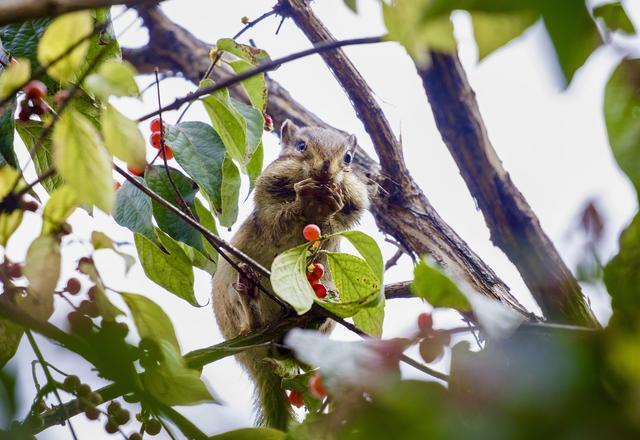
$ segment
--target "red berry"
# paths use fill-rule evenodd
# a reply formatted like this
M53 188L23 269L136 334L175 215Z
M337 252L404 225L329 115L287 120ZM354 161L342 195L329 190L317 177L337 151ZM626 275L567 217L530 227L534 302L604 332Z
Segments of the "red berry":
M316 285L320 283L320 279L316 277L314 273L312 273L306 272L306 275L307 279L312 286Z
M304 404L303 396L301 392L296 390L292 390L289 395L288 397L290 404L298 408L302 407Z
M41 116L45 114L48 110L48 108L44 101L40 100L34 100L33 105L33 111L36 115Z
M166 154L166 159L169 160L171 160L174 156L174 155L171 148L169 146L165 145L164 149L160 151L160 156L164 158Z
M312 285L312 287L317 297L321 299L325 298L327 295L327 288L321 283L317 283L319 284Z
M114 181L113 186L115 191L116 191L121 188L121 183L118 181Z
M22 276L22 267L20 264L16 263L8 263L6 266L6 271L7 275L11 278L18 278Z
M324 266L320 263L317 263L317 262L313 264L313 273L318 279L322 278L325 272L325 270Z
M270 132L273 131L274 126L273 125L273 121L269 114L263 112L264 122L264 128L263 126L264 131Z
M327 392L323 384L322 378L319 373L310 378L309 383L309 390L311 394L315 397L319 399L323 399L327 394Z
M309 224L305 226L303 230L303 234L304 238L308 241L313 241L317 240L320 236L321 235L321 231L319 227L317 225L313 224Z
M21 110L19 113L18 118L21 122L25 122L30 120L31 113L27 110Z
M159 149L161 148L161 144L162 136L160 132L153 132L150 136L150 143L153 148Z
M432 363L438 360L443 354L443 346L432 338L425 338L420 342L419 349L421 356L426 363Z
M150 129L152 133L160 133L162 128L162 126L161 122L159 118L154 118L150 123Z
M73 295L78 294L81 288L81 284L80 281L76 278L70 278L67 282L67 284L65 290L71 294Z
M431 314L424 312L426 313L422 313L418 316L417 323L418 321L418 326L421 332L426 333L432 330L433 324L433 319Z
M145 169L144 167L140 168L137 168L129 166L128 165L127 169L131 174L136 176L140 176L144 174Z
M47 93L47 89L46 85L42 82L37 80L32 80L22 89L28 97L32 99L40 99L44 97Z

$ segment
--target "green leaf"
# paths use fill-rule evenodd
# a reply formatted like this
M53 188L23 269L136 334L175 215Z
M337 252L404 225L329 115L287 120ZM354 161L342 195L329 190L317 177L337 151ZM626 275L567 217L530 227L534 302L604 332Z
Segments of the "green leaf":
M214 206L220 209L222 204L221 200L222 168L225 155L225 148L221 139L211 126L201 122L193 121L167 127L166 138L166 143L171 146L177 162L192 179L197 183Z
M592 10L594 17L602 19L609 30L614 31L621 31L624 33L631 35L637 33L632 23L626 13L622 5L618 0L614 2L601 5Z
M352 316L364 307L377 305L379 300L381 287L379 276L375 274L366 261L353 255L342 253L326 252L330 273L340 297L340 303L325 301L316 301L323 307L343 317Z
M120 47L118 43L111 19L110 8L107 7L94 10L93 14L95 18L96 26L105 22L109 22L104 30L99 33L94 33L91 38L85 64L83 69L95 62L96 58L100 59L96 65L100 65L104 61L112 59L121 60L122 56Z
M114 252L124 260L125 266L125 273L127 273L136 262L134 257L118 250L115 245L113 241L105 234L101 232L97 231L93 231L91 235L91 243L96 251L104 249L110 250Z
M85 85L89 91L105 100L110 96L138 96L140 93L136 82L135 81L136 70L131 64L125 61L108 60L99 66L96 73L89 75L85 81Z
M39 40L52 19L48 18L43 18L5 25L0 27L0 36L5 50L11 54L14 58L26 58L30 60L31 64L31 71L36 71L40 66L37 57L37 49ZM45 76L40 78L49 88L50 93L58 89L58 84L49 77Z
M89 46L89 39L85 40L72 50L68 50L90 33L93 28L94 21L89 11L80 11L65 14L54 19L43 34L38 44L38 60L41 65L47 65L60 56L67 53L62 59L47 69L47 73L54 78L62 82L74 80L86 57Z
M264 157L264 148L261 142L256 149L251 155L246 167L247 174L250 182L250 186L249 193L253 190L255 186L255 182L262 172L263 163Z
M6 246L7 242L13 233L18 227L22 221L23 215L23 210L17 209L12 212L0 212L0 246ZM9 165L0 166L0 200L4 199L11 191L14 186L18 189L24 186L24 182L21 177L20 173ZM18 179L19 182L16 186L15 184Z
M125 181L121 187L116 193L116 198L114 212L113 216L116 222L120 225L127 228L132 231L143 235L154 242L156 238L152 221L152 212L151 201L148 196L141 191L128 181ZM144 185L143 179L138 177L133 177L139 182Z
M309 310L313 305L316 296L307 279L304 273L306 269L307 244L302 245L286 251L276 256L272 264L270 281L275 294L295 309L298 314L303 314Z
M236 430L230 431L214 436L208 438L211 440L283 440L287 437L284 432L269 428L243 428Z
M42 141L35 154L32 158L37 172L39 176L54 165L53 154L53 149L51 135L49 133ZM43 123L36 121L29 121L15 125L16 129L20 137L25 144L27 148L31 151L40 138L43 128ZM44 187L50 194L63 184L63 178L57 173L52 176L45 179L41 182Z
M52 193L44 208L42 216L43 220L41 235L47 235L59 231L60 227L79 205L77 197L74 191L67 186L63 185Z
M136 168L144 168L146 165L146 143L137 123L126 117L117 110L111 105L107 103L106 107L101 114L101 126L106 148L112 155L125 162L130 166Z
M219 235L218 234L215 221L210 211L203 204L200 200L196 198L195 202L196 214L200 220L201 225L202 225L210 232L215 235ZM214 247L209 243L209 241L203 238L204 247L207 255L217 264L218 258L218 253Z
M640 195L640 60L624 59L613 73L608 82L605 89L604 106L604 114L609 140L613 154L619 166L629 178Z
M161 351L162 359L159 366L153 366L145 370L142 376L142 382L145 390L158 400L167 405L190 405L213 400L210 392L200 378L200 371L188 368L185 361L171 342L164 340L159 340L158 345Z
M422 298L429 302L434 308L452 308L461 311L469 311L471 310L468 300L462 292L450 278L444 274L442 270L433 263L428 262L423 259L414 267L414 279L410 285L410 289L413 294Z
M377 277L381 288L379 294L379 304L374 307L368 307L362 309L354 315L353 319L356 326L370 335L375 336L381 336L384 317L385 302L383 282L384 270L384 264L382 254L375 240L366 234L359 231L347 231L339 234L349 240L364 259Z
M137 294L121 292L121 294L127 305L131 311L136 327L141 338L148 338L158 342L163 340L169 342L175 349L178 354L181 350L174 329L170 319L160 306L147 297Z
M241 183L240 176L240 172L229 156L226 156L223 163L222 174L223 175L221 191L221 202L222 200L221 213L219 219L221 225L227 227L233 226L237 218L239 197Z
M538 12L530 10L523 10L514 12L502 13L472 12L471 16L475 38L478 46L479 56L479 60L483 59L497 49L503 46L515 38L519 36L541 17Z
M18 160L14 148L14 134L15 122L14 115L16 108L16 100L14 97L2 107L0 107L0 165L8 164L15 168L19 168Z
M204 248L202 242L202 238L199 232L167 209L155 201L152 201L152 207L153 215L156 220L159 227L171 237L203 252ZM167 174L167 170L162 166L148 167L145 173L145 181L148 187L159 195L165 200L182 210L182 207L174 188ZM193 182L178 170L169 167L171 178L181 197L189 207L191 212L195 212L195 208L194 201L197 189Z
M19 346L23 333L23 328L20 326L6 319L0 319L0 368L3 368L6 363L14 356Z
M636 215L632 222L622 233L619 240L619 253L604 267L604 281L612 299L613 316L610 324L636 330L640 314L640 272L637 267L640 267L640 215Z
M352 12L357 13L357 7L356 0L344 0L344 3Z
M124 312L114 305L109 299L102 283L100 280L94 280L96 284L93 291L94 295L94 301L98 310L99 315L106 321L115 321L116 316L124 315Z
M216 131L219 135L223 142L229 155L234 159L240 163L245 163L246 147L246 121L242 115L231 103L227 89L223 89L201 99Z
M541 6L544 23L555 49L556 55L567 84L571 82L574 74L584 63L591 54L602 42L596 26L589 13L584 0L564 0L560 2L546 0Z
M430 6L431 0L395 0L389 4L382 2L384 21L388 31L386 38L398 42L403 45L409 54L419 66L429 62L428 50L451 52L456 49L456 43L453 34L453 26L450 20L449 11L438 14L427 15L426 12Z
M247 94L249 100L253 106L260 111L264 111L266 107L267 97L267 89L264 74L255 75L241 82L242 85ZM228 63L237 75L238 74L242 73L255 67L256 66L244 60L235 60Z
M267 52L261 49L256 48L252 46L240 44L229 38L225 38L217 40L216 46L218 50L223 50L231 53L255 66L271 60Z
M231 98L231 103L246 121L246 135L247 143L246 147L247 155L251 155L257 148L261 141L262 135L264 128L264 118L261 111L240 101Z
M30 299L29 298L28 312L33 316L39 319L47 320L53 311L53 297L55 288L60 275L61 255L59 238L54 235L45 235L37 238L32 242L28 249L23 273L29 282L28 290Z
M60 118L56 124L53 133L54 159L56 168L65 181L76 193L80 201L95 205L105 212L110 212L114 203L114 194L111 159L102 143L99 133L86 117L74 111L68 110Z
M177 243L159 231L163 239L162 243L166 252L159 248L155 243L139 233L134 234L134 239L140 262L147 277L157 284L193 305L197 305L197 301L194 294L194 276L191 263L184 252Z
M31 73L31 67L29 61L25 59L19 59L15 64L11 64L5 68L0 76L0 99L4 99L8 97L29 80Z

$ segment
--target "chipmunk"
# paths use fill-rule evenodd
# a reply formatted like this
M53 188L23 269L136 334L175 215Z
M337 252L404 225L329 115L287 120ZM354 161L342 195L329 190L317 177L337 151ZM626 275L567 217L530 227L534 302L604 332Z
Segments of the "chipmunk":
M281 151L278 158L267 166L255 184L255 208L231 240L232 244L268 269L277 255L304 242L302 231L306 224L317 224L325 235L346 230L356 225L369 202L367 184L351 170L356 144L355 135L346 136L333 130L316 127L298 127L287 119L281 127ZM229 339L279 319L283 315L282 308L266 295L258 291L251 296L239 278L239 274L228 262L221 259L212 281L213 308L218 325L224 337ZM237 356L256 385L257 424L285 430L294 413L285 392L281 387L281 379L263 359L271 355L270 348L245 350ZM339 247L338 238L324 241L323 248L330 251L337 251ZM261 284L271 289L269 279L261 279ZM321 331L329 331L332 323L324 323Z

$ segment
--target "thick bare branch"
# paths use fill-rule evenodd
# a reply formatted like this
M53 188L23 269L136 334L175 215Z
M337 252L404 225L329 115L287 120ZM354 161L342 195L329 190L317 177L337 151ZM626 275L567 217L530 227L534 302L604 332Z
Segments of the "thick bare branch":
M54 17L69 12L85 9L92 9L122 4L131 5L140 3L145 0L5 0L0 2L0 25L19 22L31 19L46 17Z
M379 172L380 165L359 148L355 158L355 165L361 174L369 176L373 185L382 187L373 195L371 210L381 230L392 236L408 250L418 255L428 254L459 277L470 283L476 290L501 301L524 314L530 315L510 293L508 288L496 275L440 217L419 188L407 173L399 175ZM133 63L141 73L151 73L156 65L174 72L180 72L188 79L197 84L206 71L209 64L209 45L197 39L186 30L172 22L158 8L138 7L139 11L150 33L149 46L141 49L123 50L124 57ZM317 126L333 128L292 98L285 88L267 77L268 92L267 112L273 119L277 129L285 119L290 119L299 125ZM379 143L375 147L382 151L398 146L392 134L386 128L383 135L375 135ZM234 74L220 65L213 71L213 79L218 82ZM232 88L231 92L236 98L246 99L239 88ZM397 151L389 155L382 153L389 158L401 158L401 154ZM384 136L394 140L392 144L386 143ZM403 178L401 182L395 181L399 177ZM386 178L392 174L394 179Z
M491 239L508 257L518 269L534 297L540 305L546 317L556 322L584 325L597 326L597 321L586 302L579 285L542 229L537 217L504 168L490 141L473 92L458 58L455 54L433 53L429 65L418 69L438 127L443 139L456 162L471 194L477 202L491 233Z

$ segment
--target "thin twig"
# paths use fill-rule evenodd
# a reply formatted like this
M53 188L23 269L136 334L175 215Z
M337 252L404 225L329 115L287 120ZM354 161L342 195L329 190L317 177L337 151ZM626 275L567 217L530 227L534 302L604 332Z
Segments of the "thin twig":
M312 48L291 54L271 61L255 67L221 81L211 86L200 89L185 96L177 99L172 103L157 111L154 111L138 118L138 122L142 122L159 114L159 111L166 111L178 109L184 104L201 97L229 87L261 73L273 70L281 65L310 55L319 53L350 45L356 45L380 43L385 41L381 36L372 37L358 38L320 43Z
M252 21L248 23L238 32L231 38L235 40L241 36L245 32L266 18L277 13L277 6L270 11L261 15L261 16ZM224 51L217 50L215 55L203 77L201 81L209 78L215 66L222 56ZM175 124L179 124L189 109L193 104L194 101L190 101L187 106L182 112L178 118Z
M43 369L46 378L48 383L52 384L56 383L49 370L48 365L43 356L30 330L26 328L25 332L27 336L29 342L35 354ZM69 416L63 403L59 393L56 387L54 387L53 392L58 402L62 407L65 411L65 415L71 435L74 440L77 440L77 436L70 420L70 416Z
M398 248L394 255L388 260L385 264L384 270L386 271L390 269L392 267L397 264L398 260L404 255L404 251L400 248Z

